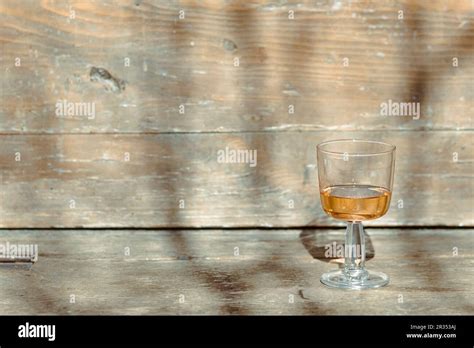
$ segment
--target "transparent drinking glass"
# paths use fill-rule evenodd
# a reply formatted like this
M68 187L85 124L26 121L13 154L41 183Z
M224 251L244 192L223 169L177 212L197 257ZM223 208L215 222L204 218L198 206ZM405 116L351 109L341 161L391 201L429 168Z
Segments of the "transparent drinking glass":
M376 288L388 284L390 278L382 272L368 271L365 267L365 250L364 229L361 221L376 219L382 216L388 211L392 192L395 161L395 146L386 143L375 141L347 139L323 142L317 146L317 157L320 197L323 210L330 216L347 222L344 250L345 259L343 268L323 274L321 278L322 283L331 287L349 289L357 289Z

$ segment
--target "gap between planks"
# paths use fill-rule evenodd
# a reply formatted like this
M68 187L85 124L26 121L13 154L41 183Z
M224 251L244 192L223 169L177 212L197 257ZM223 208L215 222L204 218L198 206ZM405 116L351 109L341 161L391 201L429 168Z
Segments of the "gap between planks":
M283 133L317 133L334 132L334 129L269 129L265 130L249 130L245 131L237 130L213 131L148 131L126 132L0 132L0 136L40 136L77 135L132 135L181 135L194 134L198 135L217 134L221 135L230 134L260 134ZM421 129L368 129L344 129L344 131L351 132L365 132L369 133L392 132L411 132L415 133L426 132L470 132L474 131L474 128L465 128L461 129L451 128Z

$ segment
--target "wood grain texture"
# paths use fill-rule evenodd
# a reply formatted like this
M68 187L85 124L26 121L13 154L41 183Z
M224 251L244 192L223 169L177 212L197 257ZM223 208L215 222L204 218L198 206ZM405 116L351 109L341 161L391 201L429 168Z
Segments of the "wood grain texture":
M341 224L324 215L320 205L318 189L315 146L321 141L337 138L360 138L365 132L280 132L231 134L89 135L5 135L1 137L0 158L1 179L0 227L186 227L319 226ZM390 209L386 216L370 223L376 225L400 226L407 225L434 225L473 226L473 132L457 132L455 137L451 131L401 132L382 132L372 131L371 139L389 142L397 146L397 154L394 190ZM231 150L257 150L257 159L255 168L248 163L218 163L218 153L227 147ZM14 161L19 152L22 161ZM131 160L125 161L127 152Z
M375 255L366 263L369 269L385 271L392 279L386 288L366 291L335 291L327 288L318 281L323 272L337 268L340 261L330 261L322 257L320 251L327 243L342 242L344 230L299 230L275 230L111 231L56 231L41 230L31 231L0 230L0 243L38 244L39 260L30 267L0 265L0 314L7 314L294 314L313 315L340 314L363 315L373 314L414 315L474 314L474 290L472 282L473 242L473 229L452 230L368 229L367 234ZM458 255L453 257L453 248L458 248ZM234 255L235 247L239 248L239 256ZM70 303L71 294L75 296L75 303ZM180 295L184 295L184 303L179 302ZM125 248L131 252L125 257Z
M0 5L0 66L1 72L0 133L36 133L207 132L334 129L355 130L472 129L474 57L472 42L474 37L472 5L470 1L301 1L276 3L263 1L152 1L118 0L92 1L23 1L1 0ZM407 117L380 117L380 104L388 100L421 103L421 116L418 121ZM59 100L94 103L97 116L92 120L79 116L57 117L54 106ZM107 91L103 84L90 80L90 70L95 67L105 68L114 78L126 81L125 88L118 93ZM398 20L398 10L404 10L404 20ZM451 60L458 57L459 67L453 67ZM21 58L21 66L15 67L15 58ZM349 66L343 67L343 58L349 58ZM179 105L185 106L185 114L179 114ZM294 106L294 114L288 114L289 104ZM184 10L184 19L179 19L179 10ZM234 67L234 58L239 58L239 67ZM288 19L289 11L294 11L294 19ZM69 18L71 9L76 14L74 19ZM124 66L128 57L131 66Z

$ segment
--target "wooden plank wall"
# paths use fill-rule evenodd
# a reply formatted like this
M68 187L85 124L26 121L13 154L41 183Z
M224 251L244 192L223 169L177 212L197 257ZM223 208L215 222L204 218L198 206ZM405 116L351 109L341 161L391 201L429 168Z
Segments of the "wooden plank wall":
M394 194L389 214L371 225L386 226L422 225L473 226L473 84L474 69L473 40L473 9L471 1L151 1L130 0L26 1L0 0L1 89L0 110L0 227L256 227L335 226L337 222L323 215L319 202L315 161L315 145L323 140L352 137L389 141L398 147ZM420 117L381 116L381 103L388 102L420 102ZM257 150L257 165L218 163L218 151L228 149ZM81 103L93 107L94 113L58 111L58 102Z

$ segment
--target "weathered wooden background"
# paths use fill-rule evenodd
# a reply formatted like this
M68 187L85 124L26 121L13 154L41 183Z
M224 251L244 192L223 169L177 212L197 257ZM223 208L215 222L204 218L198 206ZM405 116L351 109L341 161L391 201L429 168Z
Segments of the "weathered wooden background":
M1 87L0 108L0 164L1 174L0 227L193 227L330 226L338 223L324 216L320 207L315 162L315 145L324 140L347 137L367 138L391 142L398 147L393 203L386 217L371 223L380 226L424 225L473 226L473 101L474 49L473 9L471 1L144 1L137 0L75 1L0 0ZM380 117L380 104L388 101L421 102L421 117ZM225 148L258 150L257 165L217 163L217 151ZM95 103L95 118L55 115L57 101ZM104 68L110 73L97 76L95 68Z
M39 257L37 264L0 263L0 314L470 314L474 313L472 275L473 243L473 191L474 10L471 1L294 1L0 0L0 241L38 245ZM378 291L338 292L319 283L320 274L341 265L341 259L329 259L323 254L328 243L343 244L343 230L331 228L340 223L325 216L319 204L315 147L320 141L346 137L367 138L396 144L397 158L392 206L387 215L372 222L367 234L368 268L385 272L392 278L389 286ZM421 103L421 117L380 116L380 105L388 101ZM257 150L257 165L218 163L218 151L226 149ZM58 101L95 106L94 115L56 113Z

